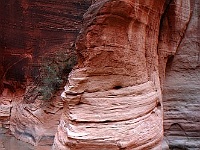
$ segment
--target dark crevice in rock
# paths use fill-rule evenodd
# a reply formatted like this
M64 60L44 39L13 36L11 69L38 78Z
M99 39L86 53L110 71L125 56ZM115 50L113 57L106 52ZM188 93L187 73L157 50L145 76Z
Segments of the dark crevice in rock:
M162 103L158 102L156 108L157 106L157 109L161 110L161 104Z
M115 89L117 90L123 88L122 86L118 85L112 88Z
M168 57L166 65L166 72L170 71L171 69L174 57L174 55L172 55L168 56Z

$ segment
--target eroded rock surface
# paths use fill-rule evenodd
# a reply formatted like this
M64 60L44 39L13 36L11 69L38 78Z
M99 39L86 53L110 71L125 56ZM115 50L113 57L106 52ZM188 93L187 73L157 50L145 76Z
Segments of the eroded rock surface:
M52 82L51 78L59 80L54 76L49 76L49 72L45 72L46 77L41 78L42 75L41 70L45 67L54 71L60 67L67 72L70 67L66 68L62 66L58 66L64 59L63 57L71 52L74 46L74 42L80 29L82 21L82 16L90 4L90 0L63 1L61 0L51 1L35 0L31 1L23 0L2 0L0 7L0 96L0 116L1 114L0 122L9 126L14 136L21 140L28 142L34 145L50 145L52 143L62 110L63 105L60 99L59 86L57 89L57 94L55 91L52 96L51 90L48 94L49 86L44 84L39 90L39 83ZM47 92L43 99L46 100L45 96L49 98L49 94L52 101L51 102L39 100L39 94ZM46 60L54 57L58 57L56 61L52 64L53 60L50 63ZM11 99L11 104L3 102L6 99ZM27 90L31 86L36 87L35 90ZM49 66L51 65L55 65L51 68ZM17 93L20 89L20 94Z
M78 40L76 44L79 59L78 64L74 69L69 76L69 80L62 95L65 102L64 111L56 136L53 149L57 150L94 149L102 150L105 149L113 150L122 149L161 149L161 143L163 135L161 96L158 69L158 60L157 49L160 20L163 12L165 1L134 1L118 0L114 1L108 0L103 1L95 1L84 16L85 23Z
M23 102L19 103L14 106L13 106L11 115L10 124L10 129L13 135L18 139L32 144L36 146L39 145L46 145L51 146L53 142L54 137L59 121L60 117L62 113L63 104L60 100L58 96L57 99L54 100L50 102L44 102L40 100L36 100L35 103L29 104L24 104Z
M6 127L7 124L9 126L10 119L12 106L11 101L12 100L6 97L2 97L0 100L0 126L2 126Z
M90 5L90 0L62 1L50 1L2 0L0 7L0 92L0 126L9 127L14 135L19 139L35 145L39 145L36 149L50 148L61 114L62 115L54 143L53 150L80 149L97 150L110 149L156 149L160 150L163 133L163 105L164 107L164 118L165 140L163 144L163 149L199 149L200 145L199 92L200 79L199 70L200 63L199 58L199 34L199 0L163 0L159 1L153 0L140 1L126 0L93 0L93 4L84 16L84 24L76 44L78 56L78 64L70 74L68 83L62 95L64 102L64 113L62 114L63 103L59 99L59 91L51 102L43 102L38 100L38 93L31 92L23 98L24 91L30 83L37 78L42 64L38 57L49 56L54 56L55 52L62 47L69 49L74 47L74 43L82 22L82 15ZM161 89L163 89L163 96L164 102L162 103ZM5 148L0 140L0 149Z
M61 45L66 42L68 45L72 45L79 31L81 24L83 14L86 10L91 1L76 0L75 2L58 0L56 1L51 1L35 0L31 1L23 0L2 0L0 7L0 56L1 60L0 61L0 94L3 90L3 85L2 85L4 81L8 82L12 81L20 83L21 85L28 82L28 83L37 78L39 70L41 66L40 58L49 53L58 51L56 45ZM13 92L15 89L15 84L8 84Z
M198 0L194 0L187 4L185 0L180 10L184 11L184 16L180 17L184 20L187 19L186 15L189 6L191 9L191 18L184 36L181 42L177 47L172 44L172 48L177 48L176 52L168 61L166 71L166 79L164 83L163 93L164 113L164 121L165 135L171 149L179 149L196 150L200 148L200 99L200 37L200 15L200 3Z

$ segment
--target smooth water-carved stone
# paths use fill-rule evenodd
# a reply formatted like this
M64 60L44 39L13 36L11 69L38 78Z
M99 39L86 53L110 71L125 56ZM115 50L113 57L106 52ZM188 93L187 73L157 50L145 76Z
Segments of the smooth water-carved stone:
M177 44L171 40L168 44L170 48L168 49L176 49L176 53L168 60L166 67L165 80L163 90L164 121L165 135L171 149L175 148L192 150L200 148L200 108L200 55L200 24L199 20L200 4L198 0L191 0L189 1L177 1L176 4L180 4L176 8L177 12L177 16L172 15L172 13L167 15L169 26L175 25L170 20L175 20L176 24L175 24L178 30L173 30L173 33L176 33L174 37L179 37L179 39L182 34L182 40ZM184 23L187 23L185 34L183 31ZM173 2L169 7L174 7ZM161 42L162 46L164 42Z
M52 145L57 126L58 126L59 120L62 113L63 104L58 98L51 102L43 102L40 100L36 100L35 103L29 104L19 103L13 106L11 114L10 123L10 129L12 134L18 139L26 142L31 144L35 146L39 146L43 145L51 147L50 146Z

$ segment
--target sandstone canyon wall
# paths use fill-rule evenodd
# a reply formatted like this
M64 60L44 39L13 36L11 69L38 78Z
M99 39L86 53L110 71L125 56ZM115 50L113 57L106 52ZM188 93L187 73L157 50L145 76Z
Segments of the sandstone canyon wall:
M198 90L199 80L198 65L199 67L199 49L198 44L199 34L198 30L199 24L198 5L198 1L189 1L178 0L154 2L152 1L100 1L96 0L84 16L85 23L77 42L78 59L78 64L74 69L69 76L69 81L62 96L65 102L65 111L62 117L54 143L54 149L131 149L161 149L162 131L162 111L164 106L164 124L166 140L168 145L165 149L199 149L199 119L198 115L199 101L198 102L199 94ZM189 41L190 46L196 45L194 49L189 49L185 46L184 41ZM157 94L150 98L148 95L153 93ZM162 94L164 94L164 104L162 102ZM190 70L188 72L188 66L193 66ZM187 36L191 37L193 40L188 40ZM185 50L182 50L182 43ZM189 104L191 100L195 101ZM164 92L161 94L160 89ZM189 90L185 85L189 86Z
M56 131L53 148L55 150L78 150L85 149L89 150L146 149L160 150L163 136L167 144L166 149L185 149L198 150L200 146L200 126L199 121L200 95L199 91L200 83L199 61L200 55L200 30L199 11L200 7L199 0L92 0L92 6L90 0L78 0L72 1L52 0L48 1L36 0L29 1L25 0L1 0L0 5L0 94L0 124L11 129L12 133L19 139L40 146L35 149L44 149L43 145L51 146ZM75 46L78 58L78 63L69 75L69 79L62 94L63 101L60 100L61 90L59 86L53 94L50 87L56 85L60 80L55 72L60 68L64 69L61 80L66 81L70 67L66 69L63 63L73 58ZM53 84L44 86L48 81ZM82 15L84 19L82 26Z
M181 8L184 14L181 18L186 19L187 10L190 6L191 10L190 20L188 24L187 29L180 43L176 46L171 43L172 49L176 48L176 53L171 55L169 59L168 59L164 84L163 91L164 120L165 135L167 139L171 149L187 149L196 150L200 149L200 29L200 3L198 0L194 0L189 3L185 9ZM180 29L180 24L177 20L174 24Z
M82 17L90 4L89 0L64 1L60 0L52 0L48 1L38 0L33 0L29 1L25 0L2 0L0 3L0 81L0 125L11 129L13 135L19 139L30 143L36 146L39 142L47 145L52 143L62 111L63 105L60 99L59 86L52 95L50 86L55 86L53 80L59 80L55 75L54 71L62 68L65 73L63 76L63 80L67 78L67 72L69 72L71 66L64 66L66 62L71 61L73 51L74 43L80 29L82 22ZM45 84L52 81L52 85ZM50 99L51 97L51 101L44 101ZM40 96L41 92L43 97Z
M162 102L160 87L158 65L158 57L157 50L160 22L165 5L165 1L146 1L106 0L104 1L95 1L90 7L84 16L84 24L76 44L78 56L78 63L69 76L69 80L62 95L65 102L64 112L59 125L53 149L58 150L95 149L102 150L107 149L111 150L126 149L161 149L162 137L163 137Z

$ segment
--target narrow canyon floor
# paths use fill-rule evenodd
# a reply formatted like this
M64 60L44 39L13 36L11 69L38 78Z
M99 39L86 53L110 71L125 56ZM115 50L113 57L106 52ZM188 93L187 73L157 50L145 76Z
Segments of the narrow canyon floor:
M18 140L11 134L10 133L9 129L7 129L0 127L0 150L50 150L51 148L51 146L42 145L37 147L35 147L32 145L22 141Z
M46 145L35 147L32 145L28 143L18 140L11 134L10 133L9 129L7 129L0 127L0 150L51 150L51 146L46 146ZM167 141L163 141L162 150L169 150L168 146L166 142Z

